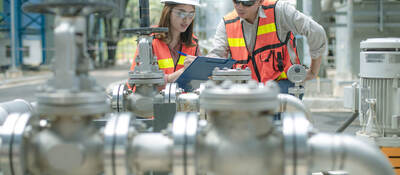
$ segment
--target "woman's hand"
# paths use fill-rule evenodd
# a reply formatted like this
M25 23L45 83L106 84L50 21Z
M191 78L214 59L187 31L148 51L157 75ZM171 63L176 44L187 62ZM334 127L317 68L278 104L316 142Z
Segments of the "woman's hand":
M188 66L189 68L189 65L198 57L196 56L189 55L187 56L186 57L184 61L184 68L185 70Z

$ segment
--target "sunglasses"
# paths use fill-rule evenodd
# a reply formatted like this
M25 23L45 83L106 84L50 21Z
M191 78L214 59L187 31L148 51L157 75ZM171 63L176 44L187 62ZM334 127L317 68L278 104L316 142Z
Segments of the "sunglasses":
M256 1L243 1L233 0L233 2L237 5L239 5L240 2L243 6L249 7L254 5Z
M186 18L193 19L195 15L195 12L187 12L175 10L172 11L176 14L175 15L182 19Z

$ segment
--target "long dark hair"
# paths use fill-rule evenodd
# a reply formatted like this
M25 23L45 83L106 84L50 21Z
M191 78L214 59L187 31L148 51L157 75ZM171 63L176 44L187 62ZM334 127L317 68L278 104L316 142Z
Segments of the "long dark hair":
M172 3L165 3L164 7L162 11L160 20L158 26L159 27L166 27L170 30L169 31L171 30L170 17L172 10L175 7L180 4ZM192 22L189 26L186 31L180 34L180 38L183 44L184 44L191 47L196 46L192 41L193 39L193 32L194 18ZM172 39L172 35L171 32L166 32L168 33L159 33L154 36L158 39L160 39L167 43L170 43Z

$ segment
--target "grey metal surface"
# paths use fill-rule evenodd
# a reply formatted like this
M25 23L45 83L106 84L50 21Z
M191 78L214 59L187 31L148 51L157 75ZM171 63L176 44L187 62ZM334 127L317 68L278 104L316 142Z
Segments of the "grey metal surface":
M110 114L107 122L104 129L104 156L103 160L104 166L104 174L107 175L115 175L113 155L114 149L113 150L114 144L114 134L118 117L116 114Z
M47 84L41 87L37 96L38 106L37 104L38 113L42 114L59 115L63 116L71 114L82 116L86 116L96 114L101 114L110 111L110 107L106 102L107 97L103 89L97 86L94 80L87 75L89 70L89 63L85 53L86 53L85 36L85 17L58 17L56 19L55 37L56 59L53 66L54 76L49 80Z
M144 84L142 85L136 85L136 91L128 96L128 110L132 112L136 115L140 117L146 118L150 118L154 116L154 109L153 105L157 102L157 100L161 95L158 90L157 87L151 84Z
M172 131L174 141L173 154L173 175L196 175L197 171L196 166L196 150L195 145L196 147L197 126L198 116L194 113L177 113L174 119Z
M28 151L25 142L26 135L25 131L29 130L30 126L28 126L29 121L31 117L32 116L28 113L22 113L24 114L20 114L18 121L14 127L12 143L11 144L12 149L10 156L10 160L12 167L13 171L13 175L25 175L26 169L26 159L25 152Z
M177 98L178 96L181 92L181 90L179 88L177 83L167 83L164 90L163 89L164 95L164 103L176 103Z
M360 108L359 101L360 88L358 83L353 83L352 86L344 87L344 107L347 108L352 109L352 111L359 111Z
M19 114L13 114L9 117L8 117L4 123L4 126L2 126L1 139L1 145L0 150L1 150L0 154L1 162L1 168L2 172L6 175L12 175L12 168L10 159L12 143L14 128L14 127L18 121L19 117Z
M2 171L5 175L24 175L26 170L26 159L25 155L26 151L24 136L25 137L24 133L28 123L31 116L29 113L25 113L21 114L15 113L8 116L4 124L1 129L2 131L0 135L1 139L0 156L0 160L1 158L0 164Z
M54 14L64 16L72 16L83 15L81 16L88 15L94 13L104 13L111 12L113 8L116 8L116 4L112 2L103 0L47 0L43 0L45 1L33 2L24 3L22 7L25 12L36 13L41 13Z
M220 69L217 67L213 70L212 75L212 80L217 81L218 84L223 82L224 80L228 80L240 82L240 81L245 82L249 80L251 80L251 73L250 69L247 68L243 70L244 69L227 69L229 68Z
M304 114L307 119L312 124L314 119L313 119L310 111L301 100L296 97L293 96L288 94L278 94L278 99L280 103L280 108L279 112L295 112L293 111L289 111L288 108L293 108L300 111L300 112Z
M172 161L173 139L170 138L170 136L160 133L143 133L134 137L132 142L129 147L129 167L131 170L131 172L135 172L135 174L140 174L145 173L150 171L154 173L155 172L172 172ZM156 141L158 143L153 143Z
M118 85L114 87L112 92L111 107L114 111L119 112L125 112L127 109L126 103L127 97L127 88L125 84L118 84Z
M165 129L167 129L168 125L172 123L177 110L176 109L176 103L164 103L160 104L156 103L155 105L154 103L154 118L153 123L154 123L153 127L153 131L156 132L160 132Z
M320 134L312 135L308 143L310 147L310 172L318 172L330 170L342 170L346 171L350 174L354 174L377 175L377 174L394 175L394 172L392 166L388 160L377 147L366 142L353 137L354 136L342 135Z
M34 108L29 102L22 99L14 99L16 100L0 103L0 125L2 125L4 121L5 121L9 114L14 113L27 113L34 112Z
M366 88L370 88L370 94L368 98L374 98L377 100L376 109L376 114L378 118L378 123L382 126L378 126L385 130L385 134L391 135L391 133L397 133L399 129L391 129L392 116L399 114L398 106L400 105L400 101L398 97L398 88L394 87L395 83L393 79L386 79L366 78L362 78L361 85L359 86ZM367 118L364 117L365 123Z
M371 38L364 40L360 43L360 48L365 51L377 49L395 49L392 51L396 51L396 49L400 49L400 38L393 37L390 37L386 38Z
M305 116L300 113L283 113L283 126L282 130L284 139L285 169L285 174L301 175L305 175L309 173L308 168L309 164L308 159L309 152L307 143L308 137L312 127L309 122L305 117Z
M119 113L117 114L113 114L109 119L106 125L104 132L105 139L104 150L105 157L104 161L105 167L105 175L129 174L128 161L129 160L128 155L127 149L129 144L130 138L129 140L130 134L130 127L131 113Z
M400 68L399 70L400 62L400 50L395 52L383 51L375 51L361 52L360 55L360 76L363 78L398 78L400 75Z
M168 32L168 28L162 27L157 28L151 27L143 27L139 28L125 29L123 29L120 31L124 33L133 34L144 35L154 33L159 33Z
M275 110L279 104L277 98L279 91L279 87L275 84L271 82L265 86L254 81L250 81L245 84L235 84L228 80L223 83L219 86L212 82L213 81L208 81L205 88L202 92L200 96L200 106L207 110L215 109L216 110L235 110L239 109L248 111L261 110Z
M241 174L254 175L263 174L263 172L268 172L268 174L284 174L284 164L283 143L282 134L274 128L273 118L272 114L268 116L268 112L252 111L244 111L237 109L232 111L217 111L215 110L207 111L207 117L208 123L200 122L199 124L198 141L196 146L197 152L197 167L199 172L203 173L207 172L211 174L220 175L243 175Z

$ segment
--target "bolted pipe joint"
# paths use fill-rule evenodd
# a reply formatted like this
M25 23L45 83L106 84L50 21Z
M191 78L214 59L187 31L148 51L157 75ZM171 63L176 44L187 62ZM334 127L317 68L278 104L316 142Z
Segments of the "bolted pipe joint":
M169 137L171 136L160 133L147 133L139 134L132 124L135 119L130 113L117 113L108 115L108 120L104 130L104 174L107 175L130 174L142 174L149 171L158 172L168 172L172 171L172 158L173 140Z

